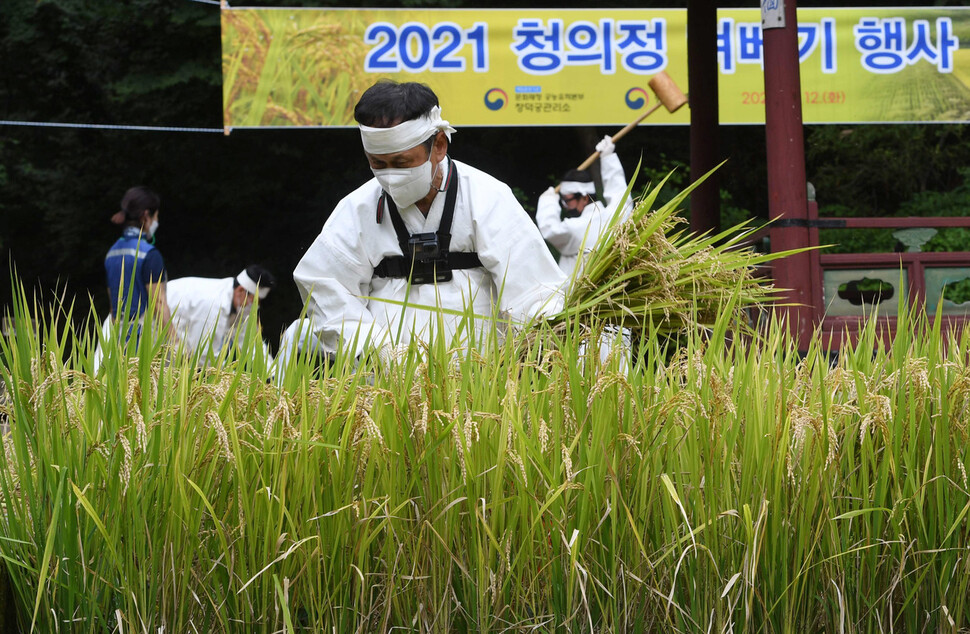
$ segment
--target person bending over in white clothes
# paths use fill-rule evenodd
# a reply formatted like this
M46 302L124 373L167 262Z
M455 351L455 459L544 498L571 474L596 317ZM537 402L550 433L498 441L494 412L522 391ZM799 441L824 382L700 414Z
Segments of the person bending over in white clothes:
M396 348L415 338L426 341L440 322L450 343L464 318L447 311L468 311L486 318L500 315L519 321L558 311L562 305L565 281L536 227L507 185L479 170L447 156L454 128L442 119L437 96L427 85L382 80L363 93L353 113L360 127L363 149L374 177L340 201L293 273L317 336L325 351L359 356L370 347L386 360ZM492 321L475 320L480 333Z
M225 346L231 344L234 339L245 334L255 298L264 299L275 285L275 279L269 271L258 265L250 265L235 277L220 278L184 277L168 281L167 298L172 317L172 325L185 352L193 354L203 346L206 353L199 361L204 363L210 351L215 356ZM264 342L264 352L269 352Z

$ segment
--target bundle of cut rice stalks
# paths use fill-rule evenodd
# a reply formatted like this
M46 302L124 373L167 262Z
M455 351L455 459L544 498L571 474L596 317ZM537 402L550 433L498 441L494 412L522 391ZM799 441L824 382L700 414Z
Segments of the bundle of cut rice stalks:
M688 195L711 174L713 170L666 203L655 208L657 197L670 175L638 200L629 218L615 220L590 253L567 294L564 310L552 320L563 323L596 321L615 324L637 331L648 329L669 334L696 327L709 327L728 310L734 313L737 325L743 325L744 309L763 306L771 302L779 291L759 276L758 268L770 261L792 254L797 251L763 254L755 252L749 244L754 233L759 230L748 221L719 233L698 235L688 233L678 212Z

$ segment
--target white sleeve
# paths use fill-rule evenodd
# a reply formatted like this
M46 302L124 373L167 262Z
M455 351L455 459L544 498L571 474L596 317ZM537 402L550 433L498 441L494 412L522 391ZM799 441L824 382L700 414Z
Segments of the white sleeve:
M561 209L559 203L559 194L552 188L548 188L540 197L537 204L536 221L542 237L562 253L571 255L578 251L578 243L574 248L570 248L571 243L575 241L567 226L563 222L561 218Z
M624 194L628 186L622 165L615 153L602 158L600 164L603 187L603 196L607 205L614 206ZM632 204L629 200L625 208Z
M485 213L475 215L475 232L477 251L484 266L491 273L494 283L500 294L499 309L514 319L526 321L534 317L555 313L562 309L566 277L555 262L538 229L507 186L501 184L484 206Z
M368 345L375 346L384 340L387 334L384 328L376 324L365 297L370 296L373 268L362 249L358 224L349 203L341 203L335 210L316 239L298 264L293 275L303 300L307 305L307 316L313 332L327 352L336 352L342 348L356 357L360 355Z

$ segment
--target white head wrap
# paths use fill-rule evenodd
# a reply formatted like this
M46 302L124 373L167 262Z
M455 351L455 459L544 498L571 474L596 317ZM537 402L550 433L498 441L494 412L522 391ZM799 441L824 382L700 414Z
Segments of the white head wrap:
M389 128L379 128L359 125L364 150L370 154L391 154L408 150L424 142L436 131L443 131L450 142L452 133L456 131L447 121L441 119L441 110L439 106L434 106L427 115L415 119L409 120Z
M258 295L260 299L265 299L271 289L267 288L259 288L257 284L247 273L245 269L236 276L236 282L248 292L253 295Z
M560 186L560 190L559 191L561 195L584 194L591 196L595 194L595 185L592 181L587 182L575 181L563 181Z

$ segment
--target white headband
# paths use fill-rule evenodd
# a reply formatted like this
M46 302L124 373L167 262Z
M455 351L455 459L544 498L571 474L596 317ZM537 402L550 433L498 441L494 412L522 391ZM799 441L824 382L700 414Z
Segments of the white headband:
M245 269L237 275L236 279L240 286L244 288L248 292L253 295L258 295L260 299L265 299L271 289L267 288L259 288L257 284L247 273Z
M563 195L582 194L591 195L595 194L595 186L593 182L567 181L563 181L560 186L560 194Z
M370 154L390 154L405 151L417 146L428 139L436 131L443 131L451 142L451 133L457 131L446 121L441 119L441 110L439 106L434 106L428 114L418 118L406 121L389 128L376 128L363 125L359 126L364 150Z

